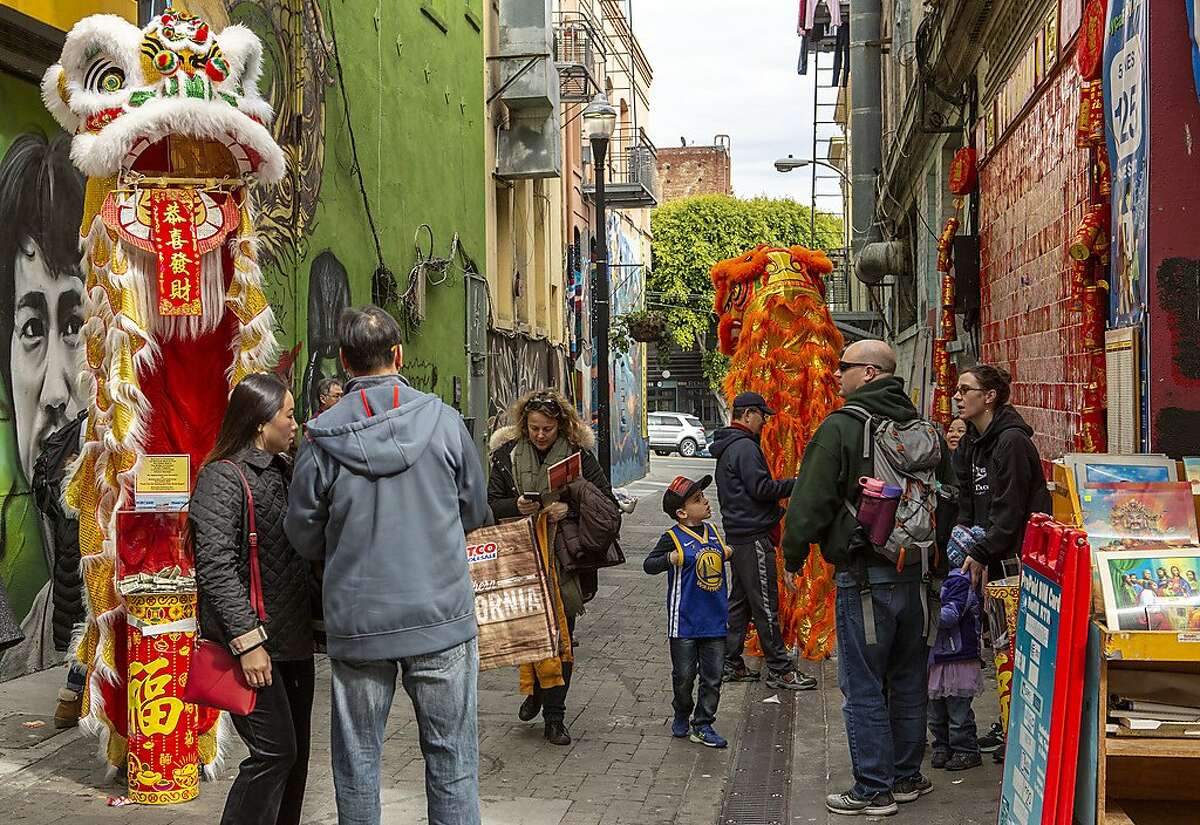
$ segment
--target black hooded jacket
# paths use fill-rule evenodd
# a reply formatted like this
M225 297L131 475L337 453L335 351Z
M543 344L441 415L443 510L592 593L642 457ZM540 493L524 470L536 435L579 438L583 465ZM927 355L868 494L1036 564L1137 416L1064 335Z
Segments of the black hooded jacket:
M1018 556L1022 546L1026 523L1032 513L1050 513L1052 506L1040 457L1031 439L1033 430L1012 406L1007 404L997 410L988 429L981 434L971 422L954 456L959 492L959 523L966 526L979 526L985 530L985 536L970 552L971 557L989 566L989 579L1003 577L1002 560Z
M709 452L718 460L715 477L723 526L727 542L732 545L748 544L771 533L781 521L784 511L779 502L791 495L795 479L773 479L758 437L742 427L732 426L717 430Z

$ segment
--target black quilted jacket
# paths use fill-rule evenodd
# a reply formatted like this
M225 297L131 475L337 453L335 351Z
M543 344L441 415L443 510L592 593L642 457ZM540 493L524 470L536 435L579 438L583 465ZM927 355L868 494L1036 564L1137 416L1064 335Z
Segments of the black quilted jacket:
M217 462L206 466L199 474L189 508L189 521L193 536L196 573L200 595L199 608L202 637L226 644L260 624L249 600L249 559L244 522L245 498L237 472L230 465ZM268 636L266 647L273 659L282 660L308 659L313 653L309 564L295 553L284 533L283 522L287 507L287 466L283 458L250 448L233 457L245 474L254 497L260 566L268 620L264 623Z

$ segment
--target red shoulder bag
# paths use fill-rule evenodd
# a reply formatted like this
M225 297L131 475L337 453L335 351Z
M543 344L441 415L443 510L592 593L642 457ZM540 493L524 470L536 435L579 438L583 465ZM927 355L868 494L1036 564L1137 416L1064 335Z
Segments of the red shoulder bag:
M241 716L249 715L255 709L257 692L246 680L239 660L225 645L201 638L195 645L184 693L185 702L216 708ZM244 491L247 509L247 539L249 555L251 605L262 622L267 618L262 590L253 496L247 480L240 467L233 461L223 460L237 471Z

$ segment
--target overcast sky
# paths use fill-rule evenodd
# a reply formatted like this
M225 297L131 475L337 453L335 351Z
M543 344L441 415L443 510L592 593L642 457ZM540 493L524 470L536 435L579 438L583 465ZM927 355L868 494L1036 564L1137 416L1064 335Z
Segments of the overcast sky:
M739 196L790 197L807 204L810 199L810 174L806 169L783 174L774 171L773 160L793 153L797 158L812 157L813 79L796 73L800 42L796 32L797 1L785 0L631 0L634 29L652 65L654 74L647 131L658 147L680 146L682 136L691 144L709 145L717 133L731 136L734 191ZM836 198L821 198L817 208L841 210ZM835 183L818 183L819 191L838 192Z

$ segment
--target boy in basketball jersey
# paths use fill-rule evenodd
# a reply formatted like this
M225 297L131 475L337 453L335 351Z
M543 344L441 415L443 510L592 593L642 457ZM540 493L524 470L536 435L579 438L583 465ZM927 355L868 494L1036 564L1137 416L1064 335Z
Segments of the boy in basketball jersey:
M667 614L674 694L672 735L714 748L725 748L728 742L713 729L720 693L728 617L728 600L725 563L731 554L714 526L708 522L713 512L703 491L712 483L712 477L707 475L696 481L680 476L673 481L663 496L663 510L677 522L663 536L644 562L644 570L650 574L668 573ZM700 682L697 700L693 700L693 688L698 673Z

